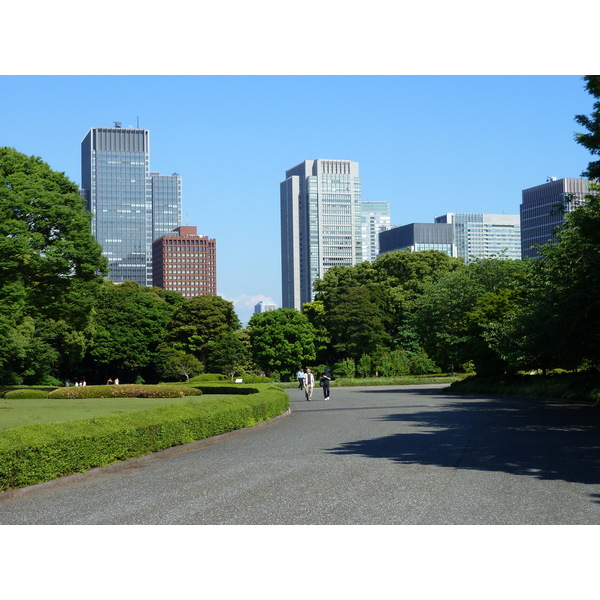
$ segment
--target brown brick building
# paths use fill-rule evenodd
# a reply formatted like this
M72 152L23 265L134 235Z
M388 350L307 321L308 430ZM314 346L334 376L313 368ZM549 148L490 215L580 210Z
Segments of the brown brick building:
M153 241L153 286L178 292L187 297L193 297L206 294L213 295L217 294L216 273L216 240L197 234L197 226L181 226Z

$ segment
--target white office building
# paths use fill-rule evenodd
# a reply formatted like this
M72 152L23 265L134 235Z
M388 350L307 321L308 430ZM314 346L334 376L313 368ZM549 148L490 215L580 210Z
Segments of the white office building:
M370 201L362 203L362 243L363 261L374 262L380 253L379 238L379 234L390 229L390 203L387 201Z
M477 259L485 259L495 257L501 257L511 259L521 259L521 231L519 215L513 214L454 213L448 213L435 218L435 223L449 223L454 225L454 241L455 249L454 256L462 257L467 263Z
M321 278L330 267L338 265L352 266L363 261L362 244L362 215L361 182L359 175L358 163L350 160L333 160L318 159L305 161L286 171L286 179L280 183L282 269L282 307L301 310L303 304L314 300L313 285L317 278Z

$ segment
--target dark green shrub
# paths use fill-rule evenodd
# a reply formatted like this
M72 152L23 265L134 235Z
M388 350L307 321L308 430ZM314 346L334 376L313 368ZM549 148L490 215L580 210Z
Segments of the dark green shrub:
M189 379L187 383L192 385L196 383L212 381L231 381L226 375L222 374L210 374L206 373L194 377Z
M257 388L251 387L246 387L242 384L233 384L227 385L223 383L216 383L197 384L194 386L204 394L236 395L245 395L254 394L258 392Z
M4 398L9 399L25 399L48 398L50 393L47 391L35 389L20 389L8 391L4 394Z

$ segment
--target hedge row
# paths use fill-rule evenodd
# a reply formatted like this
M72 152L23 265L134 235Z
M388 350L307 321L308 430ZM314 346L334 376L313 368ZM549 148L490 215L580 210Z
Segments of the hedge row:
M52 479L156 452L264 422L284 413L289 408L289 398L285 392L274 386L261 391L254 389L252 396L241 396L168 406L142 411L67 423L31 425L0 431L0 491L41 483Z
M82 386L58 388L50 393L48 397L52 399L61 399L110 398L125 398L129 397L146 398L174 398L188 396L196 396L202 393L199 389L192 387L172 385L148 385L127 384L123 385L102 385Z
M20 389L18 390L11 390L4 393L4 398L9 399L34 399L49 398L49 392L44 390L30 389Z

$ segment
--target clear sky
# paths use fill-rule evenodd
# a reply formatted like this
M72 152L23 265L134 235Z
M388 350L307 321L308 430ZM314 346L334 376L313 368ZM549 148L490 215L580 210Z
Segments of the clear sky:
M218 293L235 304L239 317L246 322L255 303L262 299L281 304L279 187L286 170L305 160L320 158L358 160L364 201L390 201L392 223L432 222L435 216L449 212L518 213L522 190L545 182L547 177L578 177L592 157L572 139L579 128L573 116L592 112L592 101L579 75L515 76L352 76L328 75L218 76L93 76L0 76L0 144L41 158L80 185L80 142L92 126L112 126L114 121L150 129L151 169L165 174L180 173L183 181L183 221L218 241Z
M518 213L522 189L544 183L547 177L578 177L591 158L574 140L576 114L590 114L593 105L580 76L593 71L596 52L593 36L579 36L575 45L551 37L559 22L563 32L582 25L574 0L568 15L538 9L536 3L506 1L500 10L480 11L476 2L424 3L389 14L391 3L374 0L367 10L347 10L347 4L333 0L307 0L301 11L280 3L274 15L271 3L229 2L196 11L191 3L175 0L159 11L146 10L137 2L107 0L102 10L61 0L55 3L13 4L5 7L5 21L14 25L3 30L4 45L11 50L0 64L0 144L39 157L80 185L80 143L91 127L112 126L114 121L150 130L151 170L165 174L180 173L183 183L183 223L197 226L200 233L217 239L217 286L219 295L234 302L239 317L246 323L259 299L281 303L279 185L288 169L309 158L346 159L358 161L364 201L390 201L393 225L430 221L447 212Z

